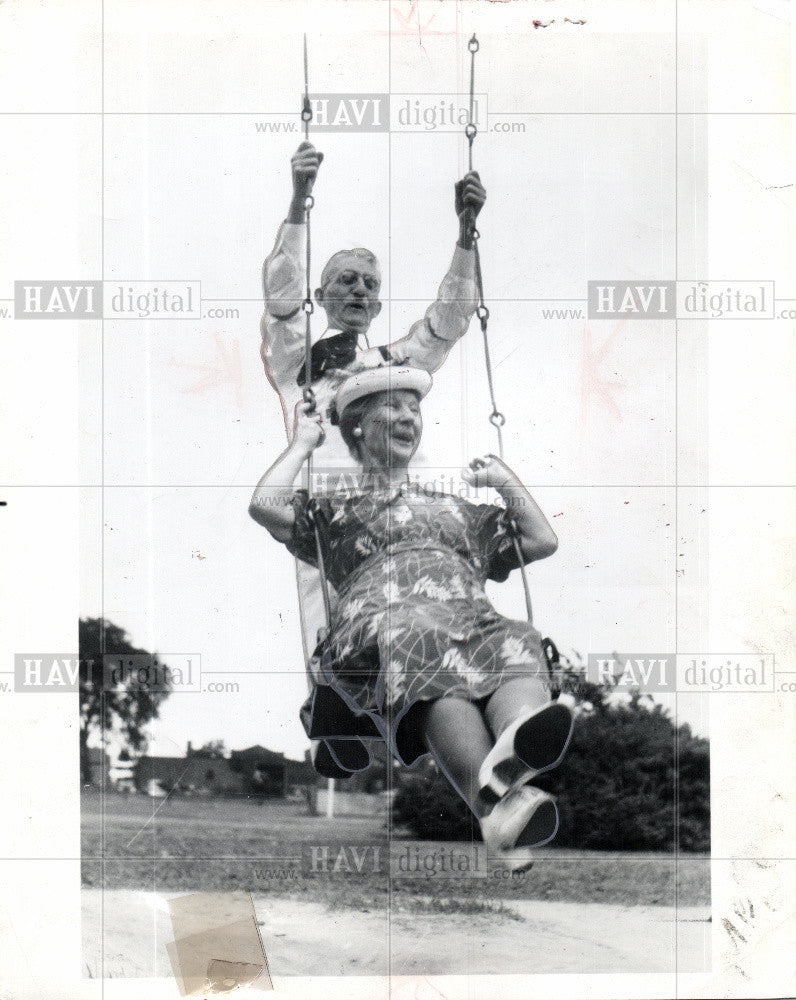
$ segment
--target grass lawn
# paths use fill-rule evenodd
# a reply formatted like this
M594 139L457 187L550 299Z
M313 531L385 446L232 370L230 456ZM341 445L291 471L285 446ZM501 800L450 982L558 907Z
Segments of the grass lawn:
M388 827L388 816L327 818L309 815L304 803L208 798L149 799L143 796L89 793L82 797L82 836L83 882L85 886L162 892L242 889L359 909L416 907L419 897L432 897L434 910L447 906L460 913L500 909L501 902L515 899L675 906L710 905L710 855L649 853L582 852L551 847L539 849L533 869L519 877L491 865L487 878L394 878L365 864L361 873L348 871L312 872L306 862L310 846L327 846L333 859L341 849L381 847L384 853L422 844ZM456 845L438 844L441 852ZM421 845L426 852L434 846L426 842Z

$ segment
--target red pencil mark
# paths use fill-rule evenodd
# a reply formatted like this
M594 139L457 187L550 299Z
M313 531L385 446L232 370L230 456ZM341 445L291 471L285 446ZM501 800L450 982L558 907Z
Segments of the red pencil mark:
M242 405L242 368L240 346L238 339L233 339L226 345L220 334L213 334L217 355L214 361L203 363L188 363L170 359L169 364L175 367L186 369L199 373L201 377L192 384L184 388L182 392L194 394L220 388L225 385L231 385L234 389L236 404Z
M418 976L399 976L390 978L390 994L391 1000L435 1000L439 999L447 1000L446 995L434 984L424 977L418 980Z
M627 321L622 320L598 349L592 349L592 334L588 324L584 328L581 391L581 419L586 420L591 397L595 396L617 420L622 420L622 413L613 394L627 387L619 380L605 378L599 369Z
M414 27L411 27L413 19L416 23L416 30L419 32L426 30L434 19L435 15L433 12L423 24L420 23L420 15L417 0L412 0L408 13L405 17L397 5L393 5L392 12L394 16L400 24L404 26L406 33L414 33Z
M447 29L429 28L436 16L436 12L432 13L421 22L421 18L418 0L411 0L407 14L403 14L403 8L397 4L393 4L391 8L392 21L389 31L378 30L371 33L378 35L417 35L422 41L422 34L437 35L455 35L455 28ZM446 0L435 0L436 3L442 3Z

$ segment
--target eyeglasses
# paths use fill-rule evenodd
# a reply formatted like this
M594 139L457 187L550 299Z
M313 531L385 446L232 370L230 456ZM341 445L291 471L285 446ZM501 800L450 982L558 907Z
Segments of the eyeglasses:
M338 281L344 285L351 285L355 284L358 278L362 278L363 283L368 291L374 292L379 290L380 282L376 276L369 272L360 272L349 268L330 277L323 286L324 291L333 282Z

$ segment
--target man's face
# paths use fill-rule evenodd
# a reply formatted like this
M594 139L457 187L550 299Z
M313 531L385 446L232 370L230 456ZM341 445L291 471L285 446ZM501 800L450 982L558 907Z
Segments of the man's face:
M379 300L380 280L376 266L356 255L340 261L340 266L323 287L316 291L316 299L326 312L329 328L362 333L367 331L372 321L380 312L382 304Z

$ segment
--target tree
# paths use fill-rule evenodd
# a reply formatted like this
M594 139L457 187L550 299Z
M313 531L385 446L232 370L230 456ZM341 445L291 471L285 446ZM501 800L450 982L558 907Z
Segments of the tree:
M673 850L676 843L684 851L707 851L710 845L709 741L693 736L687 725L676 726L664 708L636 690L629 699L618 700L611 685L586 682L581 667L565 660L558 678L562 689L571 693L577 701L577 720L568 752L560 767L539 777L533 783L557 796L561 823L554 844L565 847L617 850ZM410 829L421 839L470 839L477 829L469 810L432 764L424 770L403 775L393 806L393 821ZM677 811L675 807L675 780L677 784Z
M114 728L130 749L140 750L145 741L144 726L158 716L159 708L170 692L169 676L155 655L133 646L124 630L103 618L86 618L79 621L79 650L80 760L81 784L91 783L88 746L88 737ZM106 675L103 665L107 657L113 657L109 665L136 663L137 670L114 669ZM130 657L146 658L129 661Z
M223 739L215 739L206 742L205 744L193 752L198 755L214 758L225 758L228 756L225 744Z

